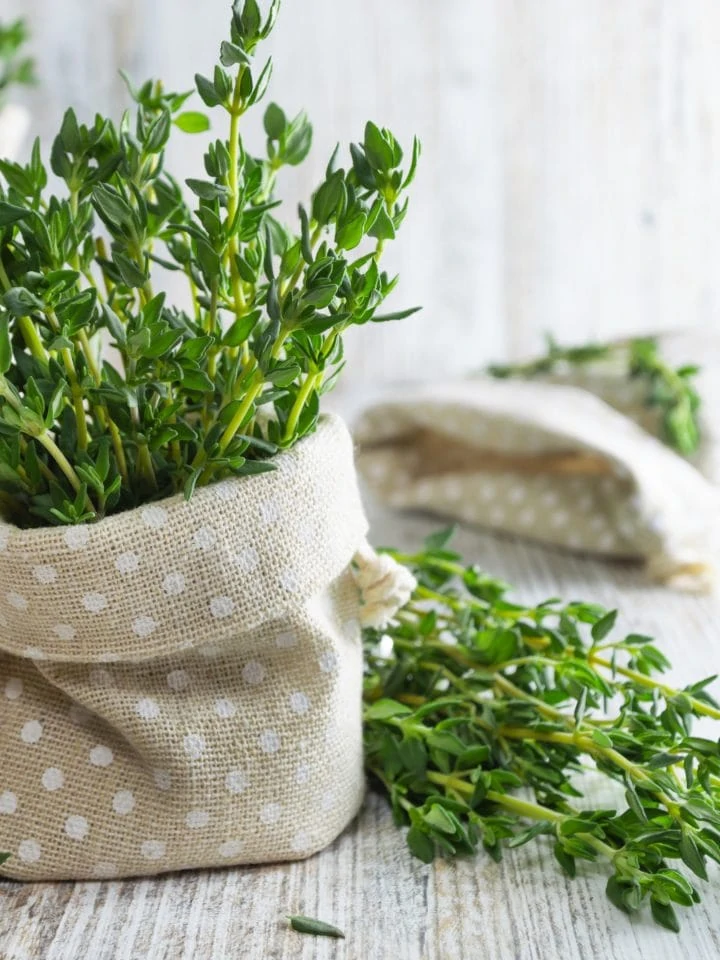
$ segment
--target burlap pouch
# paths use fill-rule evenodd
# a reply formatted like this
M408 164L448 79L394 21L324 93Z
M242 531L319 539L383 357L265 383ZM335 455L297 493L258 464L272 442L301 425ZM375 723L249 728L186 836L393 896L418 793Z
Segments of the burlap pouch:
M584 553L644 561L652 578L684 589L701 590L711 586L717 571L720 539L720 491L700 471L662 443L635 420L589 390L561 382L531 382L477 378L396 390L367 409L358 422L355 436L361 446L357 464L375 495L389 506L428 510L445 516Z
M328 417L315 434L276 459L277 472L227 481L197 491L189 503L180 496L86 526L26 530L0 525L0 850L11 854L0 875L29 880L149 874L178 869L301 858L329 844L355 814L363 798L360 620L380 621L408 595L384 557L378 560L365 544L366 522L357 488L350 437L341 421Z

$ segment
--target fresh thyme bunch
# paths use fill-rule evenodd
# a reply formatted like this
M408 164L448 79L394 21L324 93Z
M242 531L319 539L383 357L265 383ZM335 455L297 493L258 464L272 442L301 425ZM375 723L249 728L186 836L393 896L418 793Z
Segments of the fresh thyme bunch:
M34 61L30 58L20 54L28 39L28 35L25 23L21 19L8 24L0 23L0 107L4 103L8 90L14 85L32 85L35 81Z
M233 7L230 32L211 77L196 75L197 92L216 120L227 122L227 134L211 142L204 159L204 175L185 181L195 200L193 208L165 165L165 148L174 127L200 133L211 125L206 113L183 109L190 93L169 93L153 81L132 92L137 107L117 126L103 116L84 126L69 109L49 155L52 172L66 184L65 196L47 196L48 176L36 141L28 164L0 163L6 187L0 191L0 500L4 516L21 526L90 521L182 490L189 497L197 484L272 469L272 456L315 429L321 395L333 386L343 366L343 334L349 326L407 317L413 310L381 314L379 308L398 282L379 266L383 247L396 236L407 211L406 189L414 177L420 147L416 140L405 170L403 151L391 132L368 122L362 143L351 146L349 165L340 167L336 149L308 208L300 206L297 227L288 228L275 219L274 183L283 166L301 164L310 150L313 129L303 113L291 119L273 102L265 110L266 154L258 158L247 152L240 129L245 114L263 100L273 65L254 58L275 24L279 0L263 16L256 0L238 0ZM168 304L163 286L169 271L186 278L191 308ZM101 357L101 343L110 340L120 366Z
M588 367L609 362L621 369L631 379L642 381L646 388L645 404L659 411L662 436L665 443L686 457L696 451L700 440L700 433L697 415L701 400L692 382L700 368L692 364L675 369L663 359L658 343L654 338L646 337L608 344L594 343L572 347L562 347L549 336L547 352L537 360L517 365L492 365L487 372L498 378L522 377L529 378L574 367Z
M366 631L365 732L366 762L373 779L389 795L397 823L409 825L407 840L412 853L428 863L437 855L471 854L481 846L498 861L505 847L519 846L538 836L547 837L564 872L574 877L578 860L605 861L611 871L606 894L624 912L634 912L649 900L655 921L673 930L680 928L673 904L690 907L700 899L694 884L668 861L681 861L696 877L707 879L706 858L720 862L720 746L717 740L692 735L692 722L697 716L720 721L720 708L706 690L714 676L677 691L654 677L670 665L649 637L634 634L612 639L616 615L591 604L550 600L537 606L518 605L505 599L507 587L446 549L447 532L431 537L417 555L392 554L414 571L419 584L412 600L384 632ZM574 801L582 797L582 775L589 764L624 790L625 809L590 809Z

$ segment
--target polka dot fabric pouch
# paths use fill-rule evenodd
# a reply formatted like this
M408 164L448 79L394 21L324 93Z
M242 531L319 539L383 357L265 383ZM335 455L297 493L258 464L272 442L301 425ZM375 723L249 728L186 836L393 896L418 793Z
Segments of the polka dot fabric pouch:
M397 391L378 401L361 416L356 431L359 470L376 496L390 506L428 510L443 516L584 553L644 560L652 577L684 589L704 589L711 583L718 555L720 516L720 493L694 466L682 459L635 421L588 391L569 384L477 379Z
M393 571L366 546L366 522L358 492L349 434L339 419L327 418L315 434L276 459L277 471L223 482L197 491L189 502L176 497L87 526L27 530L0 526L0 850L11 853L0 874L24 880L72 879L149 874L178 869L301 858L330 843L356 813L363 797L360 622L389 615L407 598L407 584L393 585ZM373 577L373 564L381 561L383 577Z

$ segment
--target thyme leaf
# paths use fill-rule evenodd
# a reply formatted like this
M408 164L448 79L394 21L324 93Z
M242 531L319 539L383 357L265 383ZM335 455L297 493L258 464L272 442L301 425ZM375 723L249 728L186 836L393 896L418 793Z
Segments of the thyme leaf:
M0 107L4 104L8 91L15 85L30 85L35 83L35 69L33 59L22 54L23 49L28 41L28 31L24 21L20 19L10 23L4 23L0 20Z
M299 915L293 915L288 918L292 929L298 932L318 936L322 936L339 939L345 939L345 935L341 930L334 926L319 920Z
M292 118L273 102L264 111L265 152L253 156L242 139L246 115L265 99L273 63L261 54L280 7L275 0L263 12L256 0L235 0L228 35L210 72L194 76L200 109L188 103L194 91L169 92L160 82L126 83L135 106L117 123L100 115L87 125L68 109L50 151L49 167L62 189L53 193L38 140L25 164L0 161L0 514L20 527L88 522L182 491L189 498L196 488L223 478L273 469L273 457L316 429L322 395L334 386L344 366L343 336L350 327L405 318L413 311L381 309L398 281L382 267L384 251L402 227L420 150L416 140L407 157L392 132L369 122L346 158L336 149L318 186L288 225L281 220L275 187L285 168L303 163L312 146L312 126L303 111ZM216 130L204 156L204 167L181 186L167 168L166 149L173 135L201 133ZM191 298L189 309L171 304L165 294L170 272L184 278ZM0 34L0 49L12 55L24 36L20 25ZM117 360L112 364L99 355L103 339L114 345Z
M562 347L549 336L547 352L535 361L514 365L492 365L487 372L498 378L517 377L527 379L563 371L569 368L589 368L597 364L611 363L622 371L626 378L643 382L646 406L656 408L659 413L662 438L666 444L687 457L697 450L700 440L698 413L701 401L693 382L700 368L693 365L674 368L662 357L658 341L652 337L635 338L624 342L610 343L591 343L579 346Z
M506 850L537 839L549 844L561 869L572 878L582 861L600 861L611 871L606 894L622 911L636 912L649 901L654 920L673 931L679 927L674 907L690 907L700 899L695 883L672 865L677 861L700 880L707 880L706 860L720 861L720 742L692 734L693 719L720 721L720 706L708 691L714 676L676 690L659 676L671 666L660 648L647 635L616 635L615 614L591 603L551 600L534 606L509 601L506 586L449 550L446 531L429 539L424 549L413 555L389 552L411 569L419 582L413 598L384 631L365 630L364 734L367 770L377 788L388 795L397 822L408 826L407 845L419 859L472 854L483 849L498 861ZM592 807L583 796L587 764L615 784L618 802L614 809Z

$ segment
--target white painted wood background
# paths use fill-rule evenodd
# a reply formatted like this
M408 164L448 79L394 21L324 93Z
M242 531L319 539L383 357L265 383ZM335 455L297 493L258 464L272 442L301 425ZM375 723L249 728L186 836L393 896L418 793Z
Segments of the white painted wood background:
M408 323L353 332L346 382L426 376L536 350L545 330L567 339L719 323L720 305L720 7L710 0L443 0L286 0L273 44L277 64L271 94L291 111L307 106L316 126L316 147L306 171L289 176L283 193L295 199L305 195L321 172L336 139L358 138L367 117L391 126L406 141L416 131L424 142L424 156L406 227L388 261L403 275L399 302L424 304L425 312ZM43 85L25 98L34 112L34 126L48 142L69 102L88 118L95 109L117 114L128 101L116 69L124 66L134 77L161 76L177 88L189 88L195 69L209 71L226 28L229 3L221 0L0 0L0 16L25 15L31 24ZM182 177L197 167L202 145L184 138L173 159Z

